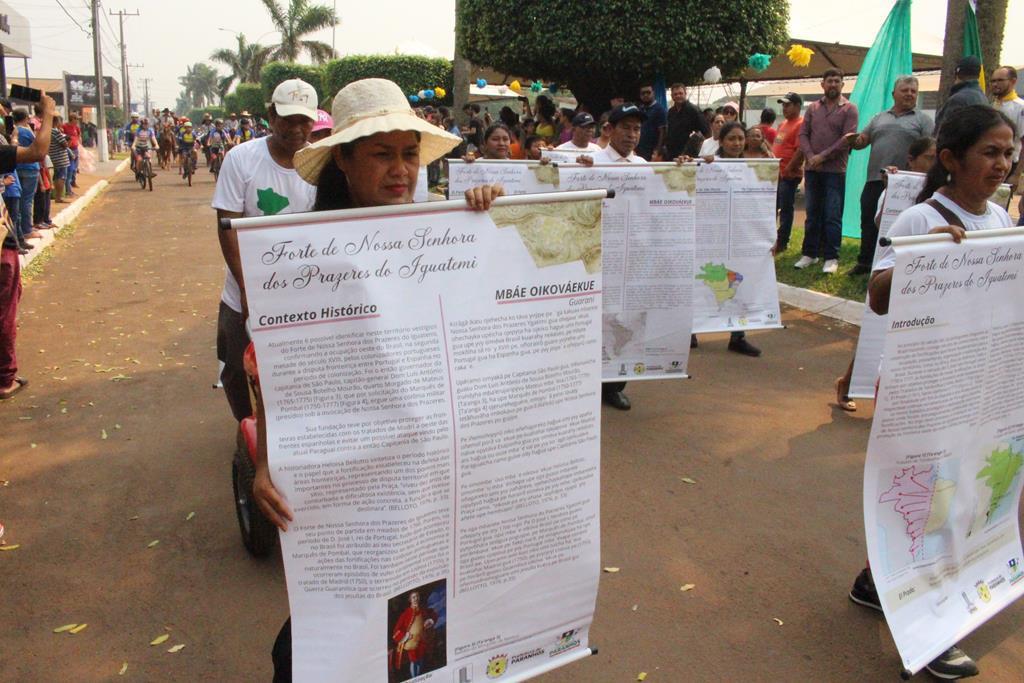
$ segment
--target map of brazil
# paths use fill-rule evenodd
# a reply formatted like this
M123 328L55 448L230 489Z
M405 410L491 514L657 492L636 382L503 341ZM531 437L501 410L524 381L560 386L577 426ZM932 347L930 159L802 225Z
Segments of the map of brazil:
M742 274L727 268L724 264L716 264L709 262L701 265L701 272L695 276L697 280L701 280L712 292L720 309L728 301L735 297L738 289L744 279Z
M1023 445L1018 438L1011 443L998 445L985 457L984 464L976 476L978 487L978 505L970 533L995 523L1017 509L1017 497L1015 493L1020 485L1020 474L1024 464Z
M901 566L933 557L940 553L943 546L943 538L937 534L946 527L957 484L950 475L942 473L938 464L906 466L881 475L886 484L880 487L884 491L877 500L891 521L883 526L889 531L886 556L891 570ZM891 533L895 529L902 529L903 533L895 536ZM927 542L934 534L933 543Z

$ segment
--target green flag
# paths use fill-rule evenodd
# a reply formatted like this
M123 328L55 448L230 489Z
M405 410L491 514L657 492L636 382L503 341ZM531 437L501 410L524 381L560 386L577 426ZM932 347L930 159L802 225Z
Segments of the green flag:
M897 76L910 74L912 69L911 40L911 0L898 0L880 29L873 44L867 53L858 74L856 84L850 96L851 102L857 106L859 115L858 130L863 130L875 115L893 106L891 95ZM866 178L870 147L864 150L852 152L847 166L843 220L843 236L857 238L860 234L860 197Z
M976 6L974 0L969 0L965 4L965 12L963 42L963 57L972 56L977 57L982 64L979 80L979 84L983 92L986 90L985 73L976 13Z

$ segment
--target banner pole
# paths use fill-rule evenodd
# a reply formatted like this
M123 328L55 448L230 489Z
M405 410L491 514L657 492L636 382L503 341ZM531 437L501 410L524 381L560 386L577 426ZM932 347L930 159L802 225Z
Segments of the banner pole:
M469 210L464 199L449 200L425 203L413 203L394 206L385 206L317 212L306 212L290 214L229 219L224 217L217 222L221 230L258 228L270 226L277 227L294 224L306 224L389 216ZM492 207L499 207L531 204L540 202L549 203L614 198L616 192L612 189L599 189L576 191L541 193L498 197L492 203Z
M883 237L878 241L881 246L900 246L949 241L953 242L953 237L948 233L933 233L922 235L902 236L893 238ZM1024 225L1015 227L999 228L971 231L966 232L965 239L976 240L997 237L1024 235Z

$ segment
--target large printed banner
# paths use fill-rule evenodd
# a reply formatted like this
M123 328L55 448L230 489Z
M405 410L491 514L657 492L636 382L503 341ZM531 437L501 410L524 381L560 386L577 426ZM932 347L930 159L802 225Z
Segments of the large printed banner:
M271 477L296 514L281 541L292 619L295 680L350 682L522 680L589 654L588 633L595 605L599 570L599 432L601 363L601 192L506 198L488 212L469 212L461 202L235 220L266 412Z
M449 197L453 199L462 197L466 190L480 185L500 183L503 187L506 195L517 195L559 191L558 171L553 165L532 161L510 160L479 160L467 163L461 159L448 159Z
M871 310L866 296L856 350L849 394L853 398L873 398L887 325L887 316L879 316ZM881 203L879 218L879 236L886 236L898 216L906 209L916 204L917 197L924 186L925 174L908 171L900 171L887 176L886 190ZM1010 185L1003 184L991 199L1007 209L1010 201ZM876 247L874 260L877 261L878 251Z
M870 565L886 617L906 669L916 671L1024 593L1024 564L1017 516L1024 468L1024 360L1019 344L1024 325L1024 236L973 236L959 245L943 241L897 243L879 392L868 449L864 481L864 510Z
M738 160L719 160L698 165L696 186L695 287L693 301L693 331L698 333L782 327L772 248L776 239L775 211L778 173L778 159L742 159Z
M603 377L607 381L685 377L689 353L692 310L696 165L622 163L589 167L573 165L559 167L559 183L563 190L613 189L616 197L605 200L602 221L603 289Z

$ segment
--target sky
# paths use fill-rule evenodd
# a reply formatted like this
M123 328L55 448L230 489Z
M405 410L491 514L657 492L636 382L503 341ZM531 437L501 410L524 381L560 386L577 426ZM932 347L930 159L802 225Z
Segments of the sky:
M103 74L120 80L120 59L117 44L117 16L109 17L108 11L138 11L141 15L124 19L128 63L144 65L130 70L133 99L142 95L142 78L150 77L150 98L155 105L172 107L181 88L177 81L188 65L205 60L215 49L236 47L235 32L243 32L250 42L272 43L276 35L260 0L120 0L103 0L101 11L108 16L100 21L104 55ZM406 52L451 58L454 46L454 0L320 0L322 4L334 5L341 20L333 40L340 55ZM83 0L6 0L32 27L33 56L29 61L29 77L59 78L63 71L93 74L92 41L87 34L90 11ZM894 0L790 0L790 36L869 47ZM940 54L947 0L916 0L912 7L912 49L917 52ZM1005 40L1002 61L1024 66L1024 41ZM1010 0L1006 26L1024 26L1024 0ZM8 74L21 77L24 73L21 59L6 60ZM313 37L330 44L333 38L329 30Z

